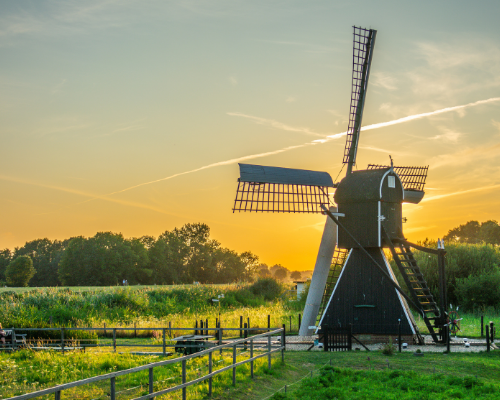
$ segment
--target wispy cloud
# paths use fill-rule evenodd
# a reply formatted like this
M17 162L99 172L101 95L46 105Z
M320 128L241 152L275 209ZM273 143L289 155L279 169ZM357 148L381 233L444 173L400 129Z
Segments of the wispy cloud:
M238 81L237 77L233 75L228 78L228 79L231 85L233 86L237 86L239 82Z
M388 90L392 91L397 89L397 78L396 78L392 75L381 72L376 72L372 74L373 78L372 78L371 82L375 86L381 87Z
M439 127L439 128L442 133L442 134L437 135L430 138L430 139L435 140L453 142L453 143L457 143L459 138L461 137L461 133L454 130L449 129L445 127Z
M471 189L444 194L440 195L436 195L431 197L426 197L422 199L421 203L426 202L438 200L445 198L462 195L472 193L478 192L487 191L498 189L500 188L500 184L495 184L497 185L490 185Z
M228 112L227 115L246 118L249 119L258 124L275 128L281 130L304 133L310 135L322 137L325 137L326 135L315 132L310 129L306 127L296 127L277 121L271 119L267 119L250 115L245 114L238 112Z
M53 95L57 94L61 92L63 87L67 82L67 79L65 78L61 80L61 82L56 85L52 88L51 92Z
M38 182L34 182L29 180L13 177L0 175L0 180L18 183L26 185L34 186L42 188L49 189L72 194L88 198L94 199L98 199L117 204L129 206L137 208L145 209L168 215L175 216L175 214L166 212L166 211L158 207L156 207L145 204L112 198L96 194L74 189L70 188L67 188L55 185L46 184Z
M323 143L345 136L345 132L328 136L328 139L321 139L299 145L291 146L272 151L260 153L213 163L194 169L182 172L158 179L142 183L117 191L101 196L102 197L110 196L148 185L173 179L177 177L217 167L234 164L241 162L282 153L312 145ZM363 130L375 129L411 121L417 119L426 117L442 113L455 111L459 109L476 106L489 103L500 100L499 97L475 102L460 106L451 107L431 112L414 115L383 123L373 124L363 128ZM237 113L227 113L230 115L236 114L236 116L241 116L249 118L259 118ZM100 197L86 200L86 202L100 198ZM438 198L435 195L432 199Z
M433 169L449 165L465 165L474 161L487 159L500 156L500 143L495 145L483 145L472 148L467 148L454 153L440 155L431 159L429 162Z

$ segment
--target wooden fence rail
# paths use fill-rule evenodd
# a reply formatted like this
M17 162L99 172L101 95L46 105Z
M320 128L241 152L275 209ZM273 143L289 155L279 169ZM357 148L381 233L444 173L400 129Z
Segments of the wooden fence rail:
M182 389L182 399L186 400L186 388L209 379L209 396L212 396L212 378L220 373L233 369L233 384L236 384L236 367L245 364L250 363L250 375L253 379L254 373L254 361L262 357L268 357L268 368L271 369L271 355L276 352L281 352L282 361L284 361L284 351L286 350L285 333L285 327L271 331L217 346L189 355L173 359L161 361L125 370L110 373L64 384L34 392L9 398L12 400L22 400L36 398L45 395L54 394L55 400L60 400L62 391L71 388L102 381L110 380L110 400L116 400L116 392L115 388L116 378L122 376L145 370L149 370L149 394L134 399L137 400L153 399L157 396ZM168 388L153 392L154 372L154 368L177 363L182 362L182 384ZM186 381L186 363L188 359L208 355L209 367L208 374L190 381ZM213 352L220 351L226 348L232 348L233 352L232 364L217 370L213 372L212 357ZM240 362L236 362L236 347L247 345L250 344L250 357ZM267 338L267 351L258 355L254 355L254 340L262 338ZM280 341L279 345L273 348L271 338L276 335L280 335Z

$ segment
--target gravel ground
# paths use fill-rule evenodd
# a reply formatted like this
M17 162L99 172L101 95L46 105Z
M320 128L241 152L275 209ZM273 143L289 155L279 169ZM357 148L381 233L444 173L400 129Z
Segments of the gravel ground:
M452 338L450 345L450 352L477 352L486 351L486 344L485 340L475 339L467 339L468 343L470 343L470 347L465 347L464 338ZM317 336L286 336L286 345L287 351L304 351L310 348ZM401 351L406 352L415 352L418 348L422 352L442 352L446 351L446 345L434 344L430 336L424 336L425 341L425 345L408 345L408 348ZM365 346L371 350L380 350L384 344L370 344ZM363 347L354 341L353 344L353 349L359 349L361 351L366 351ZM323 348L314 347L309 351L323 351ZM499 349L494 344L490 349L495 350Z

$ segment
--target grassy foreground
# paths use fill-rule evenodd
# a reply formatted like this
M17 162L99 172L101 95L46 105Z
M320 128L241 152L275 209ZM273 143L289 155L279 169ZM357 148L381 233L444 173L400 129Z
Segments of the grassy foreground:
M411 353L402 353L391 356L384 355L380 352L338 352L334 353L316 352L294 352L288 351L285 360L286 366L277 366L271 375L260 375L252 381L230 389L214 398L221 400L229 400L243 398L247 400L278 399L398 399L448 399L452 398L475 399L498 399L500 391L500 352L484 353L426 353L424 357L416 357Z

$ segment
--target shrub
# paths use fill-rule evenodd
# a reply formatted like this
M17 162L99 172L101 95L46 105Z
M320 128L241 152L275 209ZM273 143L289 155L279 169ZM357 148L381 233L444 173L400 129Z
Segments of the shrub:
M33 266L33 263L30 257L23 255L15 258L7 267L5 273L8 285L15 287L27 287L29 282L31 278L35 275L36 271Z
M396 351L396 349L393 343L392 338L390 338L388 343L384 344L381 349L383 354L386 355L393 356Z
M282 294L283 290L283 286L279 282L272 278L260 278L249 287L253 294L259 296L263 296L264 299L268 301L274 300Z
M489 273L476 276L471 275L467 278L457 280L456 289L457 297L464 310L474 310L475 307L483 310L490 306L495 307L500 307L500 270Z

